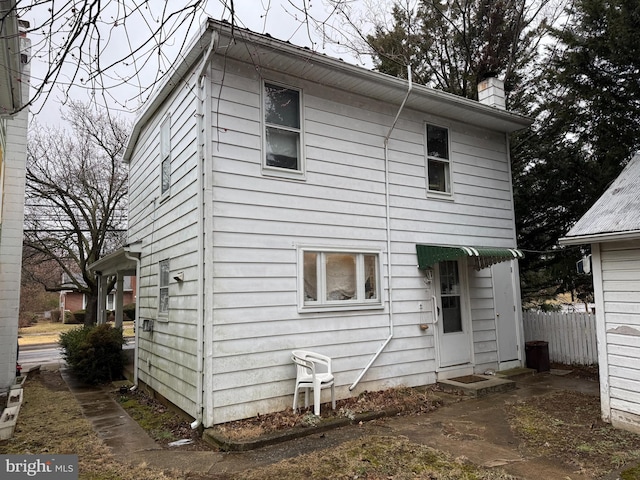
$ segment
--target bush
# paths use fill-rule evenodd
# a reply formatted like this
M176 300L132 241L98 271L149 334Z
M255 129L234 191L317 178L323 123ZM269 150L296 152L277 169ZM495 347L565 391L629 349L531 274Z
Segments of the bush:
M83 382L93 384L102 383L122 378L122 374L126 360L122 347L125 342L121 331L108 325L101 325L83 326L60 334L59 344L63 349L63 356L73 373Z
M64 323L67 324L84 324L85 316L85 310L79 310L72 312L65 312L65 316Z
M135 303L131 303L124 306L123 307L123 314L124 320L131 321L135 320L135 313L136 305Z
M54 323L59 323L61 320L61 313L59 309L55 309L51 311L51 322Z

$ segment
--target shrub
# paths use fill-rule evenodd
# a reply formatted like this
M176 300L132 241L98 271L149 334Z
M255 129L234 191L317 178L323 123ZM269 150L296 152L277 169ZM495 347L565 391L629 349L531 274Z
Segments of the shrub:
M59 309L55 309L51 311L51 322L54 323L59 323L61 320L61 314Z
M135 320L135 313L136 305L135 303L131 303L124 306L123 307L123 316L125 320L131 321Z
M93 384L102 383L122 378L122 374L126 360L122 347L125 342L121 331L105 324L100 325L84 326L61 333L59 343L63 349L63 355L72 372L83 382Z
M85 314L85 310L78 310L73 312L69 312L70 316L65 313L65 319L64 323L67 324L84 324Z

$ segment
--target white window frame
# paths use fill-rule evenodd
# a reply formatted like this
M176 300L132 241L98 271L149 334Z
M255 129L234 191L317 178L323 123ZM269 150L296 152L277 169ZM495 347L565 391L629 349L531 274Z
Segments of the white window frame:
M428 196L438 198L452 198L453 194L453 166L451 142L451 131L449 127L444 125L432 122L425 122L424 127L424 131L425 163L426 179L425 179ZM447 146L448 158L429 155L428 140L428 127L430 126L443 129L447 132ZM446 191L435 190L430 188L429 175L429 161L435 161L445 164Z
M382 250L373 248L350 248L318 246L298 246L298 311L302 313L306 312L380 309L384 307L382 281L382 271L381 262L383 257ZM331 253L356 255L356 286L358 294L356 300L326 300L326 282L325 255ZM317 301L307 301L305 297L304 272L304 259L305 253L318 253L318 259L316 264L317 272ZM365 299L365 282L364 259L365 255L374 255L376 259L376 299Z
M160 126L160 187L161 199L170 196L171 188L171 117L169 114L162 122ZM166 178L167 187L165 189L165 176ZM167 166L167 170L165 170L165 165Z
M170 259L165 259L158 262L158 306L157 311L159 319L167 319L169 312L169 308L170 296L169 292L170 274ZM163 291L166 291L166 309L162 309L162 305ZM166 283L163 282L163 265L166 265L167 273Z
M306 162L304 141L303 94L302 89L272 81L266 80L262 83L262 95L261 99L262 119L262 132L263 136L262 147L262 173L265 175L281 177L291 179L306 180ZM267 85L278 87L296 92L298 93L298 99L299 109L298 114L299 128L296 128L268 123L266 120L266 89ZM267 135L266 133L268 128L275 128L290 132L294 132L298 134L298 170L290 169L267 165Z

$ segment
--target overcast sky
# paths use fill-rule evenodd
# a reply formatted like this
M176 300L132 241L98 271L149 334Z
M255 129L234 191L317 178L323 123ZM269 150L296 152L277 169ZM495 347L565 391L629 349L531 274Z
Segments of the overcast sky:
M153 84L158 70L169 68L186 42L190 40L207 17L230 19L230 13L223 0L207 0L203 13L195 18L190 28L184 23L175 26L175 31L163 44L161 55L155 52L151 55L137 54L135 64L115 66L109 75L111 84L119 84L121 78L127 78L126 84L104 90L95 84L81 83L77 77L71 81L71 74L67 72L61 77L46 101L41 100L32 108L33 116L40 124L53 125L60 123L60 107L67 97L83 101L93 100L96 104L107 105L112 110L133 119L140 104L141 86ZM325 42L312 22L305 22L303 5L307 6L308 12L317 21L326 20L327 32L333 27L333 36L346 31L341 16L332 11L330 0L235 0L236 18L240 26L259 33L267 33L274 37L316 50L349 62L367 66L372 65L368 57L357 58L338 45ZM144 19L134 21L130 18L125 26L105 27L103 42L108 44L101 51L101 64L121 58L123 52L133 51L135 45L149 38L149 22ZM364 27L370 29L370 19L380 17L390 3L386 0L342 0L349 10L350 17L363 23ZM34 46L32 65L32 84L37 83L47 71L47 58L52 52L36 48L41 38L37 32L30 32ZM145 14L149 19L160 16L165 5L170 9L186 3L160 0L149 0L149 8ZM40 25L47 14L47 8L52 6L45 3L40 11L32 10L22 18L33 25ZM118 15L117 11L106 8L104 17L106 23ZM131 71L141 72L138 76L132 76ZM118 5L111 1L111 9ZM135 0L126 0L129 5ZM75 86L67 88L70 83Z

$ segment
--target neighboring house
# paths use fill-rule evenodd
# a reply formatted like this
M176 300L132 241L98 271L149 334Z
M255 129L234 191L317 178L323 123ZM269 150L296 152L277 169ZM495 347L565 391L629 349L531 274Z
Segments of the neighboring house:
M129 166L129 246L91 266L105 275L138 269L137 379L207 426L291 407L296 374L290 355L293 349L314 350L333 357L337 398L394 386L432 384L439 379L522 365L523 340L516 246L508 141L509 133L530 125L528 118L349 64L275 39L210 19L175 67L174 75L148 103L134 126L124 157ZM489 82L488 100L505 105L499 82Z
M591 244L591 269L593 277L599 365L602 418L615 426L640 433L640 214L640 155L636 154L620 175L600 198L570 230L560 242L567 245Z
M29 25L18 20L16 16L16 0L0 1L0 15L3 19L0 23L0 394L5 393L16 377L18 322L20 291L25 185L26 146L28 119L28 108L14 115L10 113L21 108L29 99L29 65L28 61L30 42L21 31L21 27Z
M61 287L66 288L60 292L60 307L62 315L66 311L70 311L85 310L87 302L86 295L78 291L76 284L70 281L67 275L63 274ZM123 306L135 302L135 296L134 292L135 286L135 276L123 276ZM106 295L105 302L106 310L115 310L115 305L117 294L117 285L113 290ZM85 285L83 280L79 280L81 285Z

